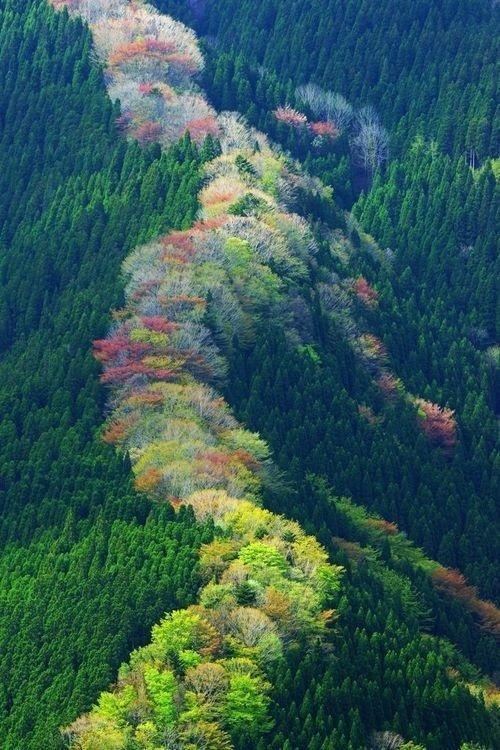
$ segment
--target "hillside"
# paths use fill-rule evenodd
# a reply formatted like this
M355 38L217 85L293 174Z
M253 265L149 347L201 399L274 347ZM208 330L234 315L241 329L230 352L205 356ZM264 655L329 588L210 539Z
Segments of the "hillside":
M4 747L101 749L214 748L462 748L493 748L499 740L497 690L486 674L495 672L499 611L483 597L495 597L495 443L490 362L492 306L493 171L487 155L491 139L475 164L461 169L460 142L448 154L413 138L398 141L399 156L384 170L364 173L351 157L350 142L329 119L317 120L283 61L267 59L261 81L275 80L274 98L255 104L251 84L263 45L242 37L243 56L234 57L235 28L207 51L207 64L192 29L142 3L52 0L54 8L35 0L20 11L10 4L2 11L0 71L5 71L2 131L2 307L2 435L2 638L3 707L0 734ZM410 197L420 190L438 211L447 234L465 231L454 219L469 210L470 267L451 270L433 249L434 233L420 232L423 198L412 216ZM208 31L213 8L171 3L166 10ZM330 189L346 175L351 182L340 203L348 206L364 186L351 215L342 211ZM235 113L218 112L221 96L287 148L291 155ZM233 68L234 76L226 94L210 73ZM432 193L438 171L455 199ZM485 331L482 344L468 334L473 323ZM383 112L394 139L401 123ZM463 309L465 278L471 291Z
M371 254L359 254L352 262L353 272L365 277L379 293L379 312L375 331L386 347L397 375L417 393L454 410L460 430L460 456L447 476L430 464L422 473L418 488L414 485L415 456L395 470L389 455L382 470L388 480L380 494L372 477L366 489L340 481L338 491L347 492L400 525L432 555L460 569L490 597L498 598L495 581L498 489L495 385L498 306L495 280L498 275L496 228L498 221L498 187L493 158L498 155L498 112L496 94L499 7L486 2L472 2L372 3L323 1L313 4L275 0L260 4L256 14L254 4L214 0L198 5L192 20L209 41L209 73L204 82L217 105L240 110L255 124L266 129L334 189L334 193L358 218L362 226L386 252L388 262L377 262ZM388 147L373 185L369 175L360 165L355 140L360 116L388 134ZM337 138L311 138L311 126L323 117L337 129ZM186 14L185 3L168 2L167 9ZM387 483L397 487L398 498L388 502ZM293 112L309 118L307 127L292 117ZM283 120L279 108L288 105L290 114ZM429 512L415 514L415 507L429 507ZM303 46L317 54L302 55ZM338 476L338 465L330 473Z
M119 266L131 246L152 233L193 219L196 207L192 187L198 184L199 157L187 143L168 152L144 151L120 138L113 123L117 114L106 94L100 72L91 58L91 39L85 28L36 0L20 7L16 1L3 6L1 16L2 115L1 125L2 311L0 482L1 528L1 609L0 624L1 717L0 744L4 749L58 747L59 726L89 706L99 690L113 678L120 663L166 609L189 601L198 586L194 551L206 537L189 516L184 523L166 507L154 508L142 501L131 485L128 467L98 436L105 396L98 386L98 368L91 357L92 340L107 330L109 305L117 304L121 296Z

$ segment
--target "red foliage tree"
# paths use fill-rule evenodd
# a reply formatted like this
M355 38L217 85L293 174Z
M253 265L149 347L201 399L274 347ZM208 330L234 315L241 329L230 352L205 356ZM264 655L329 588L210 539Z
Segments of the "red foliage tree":
M451 453L457 441L456 424L453 411L428 401L421 399L416 399L415 402L419 411L419 418L418 422L422 431L431 442L438 445L447 453Z
M106 428L103 434L103 439L106 443L115 445L121 442L125 436L128 429L133 425L133 420L129 418L130 419L122 419L111 422Z
M244 464L248 468L255 470L259 465L259 461L250 453L242 449L237 449L232 455L235 460Z
M116 119L116 124L119 131L123 132L127 131L130 126L131 122L130 115L124 111L123 113L119 115Z
M132 342L126 334L122 331L104 340L98 340L94 342L94 356L101 362L107 363L119 357L121 360L140 357L150 350L150 345L142 342Z
M165 399L162 393L152 390L141 390L129 396L126 402L132 406L155 406L162 405Z
M150 330L157 332L162 332L169 333L179 329L181 324L175 322L169 321L165 318L161 316L150 316L148 317L141 317L140 321L142 325Z
M185 131L189 133L191 139L197 143L201 143L209 135L216 137L219 135L219 128L215 117L209 115L205 117L194 119L187 124Z
M366 558L366 553L364 549L358 543L349 541L343 538L334 536L332 539L333 543L345 553L349 559L355 562L358 562Z
M309 127L312 133L316 136L324 138L329 138L334 139L338 137L339 131L332 122L325 121L320 121L316 122L310 123Z
M361 334L358 340L363 356L367 362L376 363L377 367L383 365L386 361L388 357L388 352L386 347L380 339L371 333Z
M141 145L145 145L153 143L159 140L162 134L163 129L161 124L159 122L147 121L135 128L133 135Z
M191 230L187 231L179 231L173 232L160 238L162 244L167 250L163 257L166 260L184 263L188 262L194 255L196 251L194 240L195 233Z
M163 295L158 298L161 304L166 306L171 305L183 305L196 307L197 306L202 307L206 306L207 302L203 297L192 295L182 294L171 296L165 296Z
M380 420L370 407L361 403L358 407L358 412L369 424L373 426L377 424Z
M365 304L369 306L373 306L377 302L378 298L378 294L377 293L365 278L361 276L355 281L354 288L357 297Z
M94 341L93 348L94 355L97 360L101 362L107 362L121 354L128 344L128 337L124 334L120 333L106 339L98 340Z
M179 52L176 52L169 55L165 58L169 64L179 69L179 72L181 72L188 76L194 75L197 71L197 64L188 54L184 54Z
M500 611L491 601L476 599L474 603L474 610L481 619L484 628L497 636L500 635Z
M374 518L370 518L366 520L368 525L389 536L392 536L400 532L399 531L398 527L395 523L382 519Z
M445 592L465 602L469 602L476 597L477 592L476 588L467 584L465 578L458 570L450 569L441 566L434 570L431 576L434 585L437 589Z
M131 361L118 365L109 367L101 374L101 382L108 384L120 385L133 378L139 375L147 376L155 380L172 380L178 373L172 369L150 367L141 362L136 362Z
M168 59L171 53L176 53L176 46L174 42L161 40L150 38L136 40L118 45L110 56L108 62L111 67L117 66L138 56L142 56L155 57L161 59Z
M492 602L483 600L478 597L476 587L469 585L464 577L458 570L448 569L441 565L432 572L431 577L432 582L436 589L460 601L470 611L477 615L480 619L483 627L487 630L497 635L500 634L500 611Z
M139 283L134 290L133 294L131 296L132 301L136 302L146 295L151 292L159 286L161 282L160 279L149 279Z
M141 474L137 476L134 483L137 490L141 492L151 492L156 489L161 481L162 477L161 473L156 468L149 468Z
M140 83L138 87L139 92L143 94L148 95L154 92L155 90L154 84L150 83Z
M227 222L229 217L224 214L222 214L215 217L198 220L193 224L193 230L197 232L208 232L221 227Z

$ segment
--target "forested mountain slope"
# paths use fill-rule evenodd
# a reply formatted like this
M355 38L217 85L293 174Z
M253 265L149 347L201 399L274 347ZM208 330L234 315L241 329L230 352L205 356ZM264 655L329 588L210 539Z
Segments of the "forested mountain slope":
M297 154L349 204L362 186L365 192L354 207L354 215L385 251L387 263L361 251L352 261L352 270L367 278L378 293L378 316L371 323L388 350L394 370L413 391L455 411L461 437L452 467L425 466L418 486L413 485L416 455L396 467L388 454L375 457L386 479L382 500L370 470L364 487L337 479L336 490L349 493L403 527L413 539L446 564L458 567L490 597L498 597L495 568L498 509L498 451L495 398L498 312L496 281L497 277L498 172L492 159L498 155L497 68L498 6L481 0L473 2L368 3L325 0L314 4L299 2L232 3L210 0L188 12L210 43L211 78L206 82L215 102L240 109ZM389 130L389 165L383 163L373 183L358 165L355 143L365 105L372 105L378 113L373 122ZM340 131L334 141L311 139L312 116L321 112ZM305 97L297 87L312 82L322 88ZM169 2L169 9L186 14L186 3ZM284 122L279 107L288 103L293 106ZM303 112L310 118L307 126L295 117ZM388 500L387 483L394 488L394 501Z
M400 152L411 143L417 128L424 137L434 138L444 151L456 155L474 150L479 161L498 153L498 127L496 94L498 53L498 38L495 33L498 16L497 4L478 0L422 0L418 2L389 0L374 4L366 0L321 0L312 4L299 0L286 3L281 0L265 0L257 5L250 2L233 3L228 0L209 0L201 5L204 12L199 26L225 47L236 47L239 52L277 72L282 81L292 79L297 86L312 81L326 88L337 90L355 104L371 104L378 109L387 125L395 131L394 143Z
M196 125L220 140L222 154L207 164L204 186L200 193L201 218L191 230L167 235L133 252L124 266L128 279L126 308L115 315L116 321L107 339L96 342L96 355L104 364L103 380L113 386L113 415L104 436L130 454L138 488L157 500L168 498L173 505L192 505L199 520L212 516L217 540L201 549L202 572L208 582L195 606L168 616L154 629L151 645L133 654L129 665L122 668L114 691L102 694L97 707L65 730L71 746L90 747L110 740L117 748L132 743L143 748L162 739L182 744L252 747L271 726L265 676L275 677L273 665L293 656L292 644L304 650L321 601L333 601L339 586L337 569L325 566L324 552L295 525L254 505L264 491L285 498L291 491L276 487L264 464L266 446L232 422L221 401L205 384L218 383L224 371L223 353L239 346L250 347L265 315L285 321L292 345L316 360L314 327L321 319L308 321L311 300L306 278L329 299L343 296L328 272L342 253L320 240L299 216L289 212L299 197L335 225L340 216L326 208L331 198L317 183L301 176L284 157L272 152L262 135L250 130L234 116L210 114ZM149 7L123 3L110 11L80 9L91 21L99 52L108 65L108 90L139 90L144 97L161 97L152 121L143 121L149 104L129 95L122 118L130 134L143 133L146 122L157 140L167 139L174 123L186 121L192 129L192 98L186 98L188 59L197 59L188 31L150 14ZM429 711L425 720L401 707L403 717L393 711L397 694L390 693L382 710L390 725L428 743L429 747L454 746L466 737L489 740L487 716L447 726ZM311 734L291 735L284 742L363 747L381 719L373 705L367 714L353 702L347 726L327 720ZM391 377L383 368L375 337L348 327L352 308L345 302L343 313L345 343L366 367L365 388L373 375ZM405 617L420 617L406 581L386 571L386 596L403 597ZM184 48L183 78L173 94L167 92L177 69L157 62L175 60ZM437 640L431 642L443 665L451 655ZM439 436L443 451L454 448L453 426L447 438ZM448 699L449 677L442 684L441 701ZM355 285L359 295L369 294L369 286ZM175 101L188 104L184 111L172 110ZM427 403L407 394L408 404ZM441 681L426 669L425 680ZM471 700L465 689L460 700ZM425 562L428 573L436 563Z
M445 404L446 389L426 392L426 381L407 370L400 382L374 330L391 317L393 274L377 247L345 221L326 189L234 116L218 116L191 78L203 65L194 34L138 2L69 2L89 19L109 93L122 105L111 105L85 27L35 1L22 10L8 3L2 18L2 71L20 85L6 88L2 154L6 189L2 237L4 334L2 420L3 579L1 668L4 676L2 739L5 747L56 748L64 742L78 748L239 747L359 749L367 747L493 748L498 740L494 689L443 636L451 640L486 671L492 666L498 612L462 582L411 545L393 525L333 496L323 480L394 517L397 500L388 477L386 452L397 450L395 464L410 467L415 455L456 500L461 482L468 493L469 467L463 468L463 435L450 414L425 399ZM90 352L91 340L106 333L109 308L122 304L120 264L125 256L126 304L94 351L104 365L103 381L113 386L108 422L101 441L104 396ZM126 653L146 642L153 621L179 607L154 627L152 641L120 669L118 684L60 736L56 729L89 708L114 678ZM215 387L221 389L244 421L267 438L282 472L270 463L266 443L237 424ZM36 126L41 121L67 122L67 138ZM421 498L430 524L435 523L430 482ZM19 105L37 88L42 92L29 114ZM388 288L371 286L367 278L383 273ZM259 507L296 517L314 540L294 522ZM402 502L397 517L408 527L408 506ZM15 163L38 165L17 177ZM33 130L32 143L20 136ZM106 443L120 445L118 456Z
M198 586L194 550L211 536L195 525L192 516L174 520L170 507L153 507L134 492L127 465L95 434L102 421L103 395L98 384L98 369L91 355L92 340L106 329L109 308L120 299L119 267L125 254L140 237L191 221L197 211L194 190L198 182L199 157L188 143L161 154L158 149L144 150L119 138L114 122L117 112L106 95L100 71L91 58L91 38L83 26L38 1L2 3L0 19L1 121L1 283L2 337L0 404L1 603L0 626L0 745L5 749L58 747L60 725L91 705L98 691L112 679L122 658L148 635L151 626L164 610L190 600Z

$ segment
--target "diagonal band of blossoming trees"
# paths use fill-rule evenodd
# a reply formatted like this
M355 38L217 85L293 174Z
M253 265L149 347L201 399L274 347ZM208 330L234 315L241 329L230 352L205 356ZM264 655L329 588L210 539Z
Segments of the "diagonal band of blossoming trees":
M266 665L281 657L284 646L292 640L306 641L320 637L332 617L327 604L339 586L342 568L329 564L325 550L296 524L259 507L269 453L262 439L239 426L215 388L225 374L225 362L218 344L236 337L251 338L257 320L283 302L287 291L305 279L315 243L306 221L284 209L301 177L288 172L285 159L274 154L262 136L247 131L235 117L224 117L220 126L221 156L207 166L207 181L201 192L202 219L189 231L172 233L134 251L123 265L127 280L125 308L117 313L109 337L95 344L96 357L103 363L103 381L111 387L113 409L103 437L129 453L138 489L159 500L191 506L200 521L212 519L215 539L199 551L203 585L197 605L168 615L154 628L151 644L133 654L128 665L122 667L115 690L102 694L96 707L64 731L72 747L153 747L166 742L178 747L231 747L232 739L240 735L255 737L269 728Z
M108 338L95 343L96 355L104 365L103 381L111 385L113 409L104 437L130 454L137 487L159 500L191 506L199 521L213 520L215 539L200 549L200 569L205 582L196 605L168 615L154 628L151 644L133 653L129 663L121 669L115 691L102 694L96 708L64 731L75 748L112 747L156 747L158 742L170 742L172 747L230 748L236 736L256 737L269 728L266 666L282 657L283 647L292 640L304 642L321 637L333 615L327 605L340 583L342 568L329 564L325 550L296 523L261 508L259 504L269 456L265 442L239 425L214 387L224 375L224 360L215 341L251 335L256 319L270 310L306 272L304 253L314 243L307 226L299 217L282 212L273 195L287 175L285 166L264 147L254 154L226 153L209 165L210 180L200 197L205 219L186 232L175 232L134 251L124 265L128 279L125 309L117 314L115 325ZM263 202L250 217L229 212L236 202L253 195Z
M270 472L267 444L238 424L217 389L227 371L223 348L235 337L251 341L258 322L270 315L285 320L309 274L317 247L308 223L291 210L300 191L323 191L321 184L298 171L259 134L230 113L217 116L192 81L203 64L194 33L144 3L125 0L52 0L53 5L82 16L90 25L111 98L121 101L123 129L141 142L171 143L187 132L198 143L210 134L219 140L222 154L206 166L206 181L200 193L201 219L190 230L171 233L133 251L123 266L127 280L125 309L117 312L109 337L95 344L95 355L103 364L102 380L111 388L111 412L103 437L130 455L137 489L160 501L191 506L200 521L212 520L215 538L199 550L203 585L196 605L167 615L153 630L151 644L133 653L128 664L122 667L114 690L103 693L94 709L64 730L70 746L81 750L172 747L227 749L241 735L254 738L269 728L267 664L281 658L284 647L292 640L305 642L322 637L332 616L328 603L341 583L342 568L329 564L325 550L297 524L260 507L263 483ZM391 399L398 384L386 369L384 346L371 334L359 332L352 318L348 294L333 283L319 288L325 307L341 317L353 346ZM355 281L351 290L363 304L376 305L376 293L364 279ZM428 427L452 416L421 403L421 422ZM446 440L438 440L448 451L454 446L454 425Z

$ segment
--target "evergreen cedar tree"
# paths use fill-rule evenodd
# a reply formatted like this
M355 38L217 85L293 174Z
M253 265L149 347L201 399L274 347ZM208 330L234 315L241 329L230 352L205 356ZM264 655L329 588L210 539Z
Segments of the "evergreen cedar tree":
M130 486L129 467L94 434L102 419L103 393L97 386L98 369L89 354L91 341L106 331L109 307L119 303L118 271L122 259L135 244L172 226L190 226L195 216L200 157L188 141L161 155L156 146L144 151L117 138L114 122L118 114L108 102L98 70L89 55L90 39L83 27L34 0L22 5L7 1L2 10L0 69L7 72L1 94L1 198L2 287L0 300L2 375L1 472L2 533L1 741L6 748L60 747L58 727L92 705L132 648L148 640L150 627L164 611L190 603L199 585L195 562L200 544L210 542L212 529L197 525L189 511L177 515L142 500ZM493 433L484 360L478 353L492 333L492 175L486 164L474 183L449 148L457 101L450 98L432 121L448 155L421 148L399 157L377 192L366 224L384 244L379 224L371 226L383 201L391 201L392 248L401 247L402 285L367 259L354 271L382 290L382 333L399 372L417 393L438 373L432 397L458 411L465 448L453 465L438 474L425 443L412 449L429 456L426 473L435 478L432 490L424 496L430 513L425 547L448 564L456 564L490 596L493 577L488 564L489 465ZM273 748L360 748L381 722L431 748L493 746L498 740L485 710L448 676L450 665L463 670L462 658L446 646L421 636L418 630L430 601L436 616L435 629L455 641L468 656L488 670L495 654L487 637L476 638L473 622L453 600L439 602L425 578L390 560L384 544L375 556L362 537L357 542L354 522L333 507L328 494L304 481L297 491L268 499L283 511L303 517L331 550L332 559L349 567L330 656L320 653L290 655L275 674ZM304 475L297 433L265 420L274 402L274 416L292 395L300 412L301 379L285 367L298 361L277 330L254 349L250 371L243 355L236 351L230 379L231 401L250 414L247 389L258 395L268 386L266 409L254 419L293 478ZM373 464L353 463L351 482L364 483L352 496L396 518L396 482L407 489L406 517L410 516L410 449L383 501L379 466L389 467L392 443L379 436ZM343 459L351 455L351 401L342 395L351 381L352 353L331 332L341 354L338 362L326 353L320 363L305 350L298 360L304 376L321 364L311 403L328 372L336 399L329 413L345 420L328 437L345 438ZM488 86L487 70L461 62L461 76L481 75L475 105L480 113ZM437 210L448 220L444 245L421 223ZM466 454L474 458L465 470L474 492L456 495L461 482L451 478ZM398 298L411 300L397 311L398 329L412 331L411 356L390 324ZM456 523L444 546L433 520L440 516L439 504ZM328 181L349 170L347 158L323 157ZM330 544L332 535L358 543L358 564ZM445 289L456 307L470 301L470 310L459 323L443 304ZM486 60L486 34L474 36L478 57ZM431 329L448 348L437 348L420 333ZM419 543L419 518L402 524ZM409 579L425 599L420 611L408 586ZM458 504L470 508L465 531L457 514ZM397 432L399 421L385 414L384 430ZM243 108L249 108L244 74L239 94ZM331 448L320 429L317 456ZM418 218L405 214L409 201L420 204ZM419 247L424 261L409 268L408 261ZM425 101L421 77L411 99ZM281 92L265 111L292 99ZM361 373L355 389L366 398L366 384ZM282 365L277 386L265 377ZM399 131L403 140L412 132L412 118ZM408 418L401 427L401 435L414 434ZM454 183L451 207L445 173ZM467 116L458 118L462 129L472 122ZM322 83L338 88L333 74ZM372 25L386 35L387 22ZM476 539L473 549L465 542L469 533ZM417 231L405 240L412 221ZM478 116L483 142L489 141ZM456 258L451 271L444 259ZM396 197L390 185L402 185ZM421 299L408 293L421 288ZM443 192L433 189L443 179ZM392 6L385 18L395 18Z

